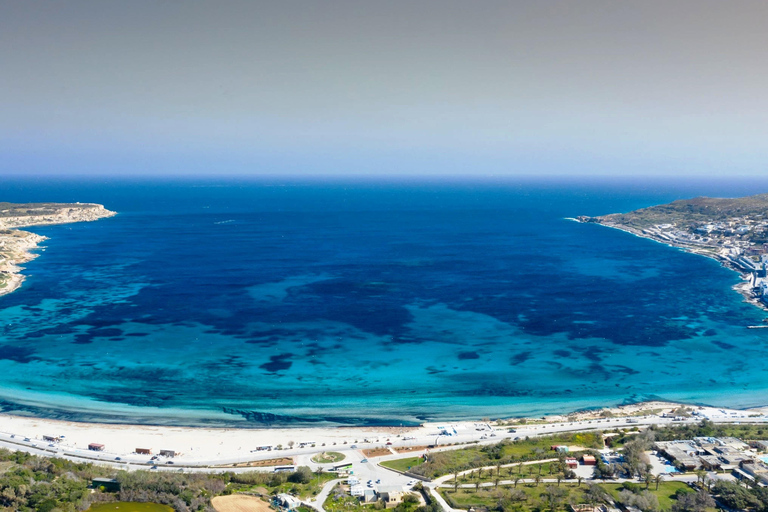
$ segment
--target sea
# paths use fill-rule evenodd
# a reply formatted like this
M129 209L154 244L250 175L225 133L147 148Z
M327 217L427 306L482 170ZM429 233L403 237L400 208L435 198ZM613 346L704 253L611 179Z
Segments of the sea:
M768 385L768 329L747 329L762 324L767 314L731 289L741 278L713 260L603 226L574 222L573 217L623 212L698 195L737 196L768 191L768 181L538 178L474 179L215 178L113 179L87 177L2 179L0 200L14 202L96 202L119 214L96 222L27 228L47 237L24 272L27 278L19 291L0 297L0 411L76 421L246 427L326 425L413 425L421 422L545 415L653 399L733 407L766 406Z

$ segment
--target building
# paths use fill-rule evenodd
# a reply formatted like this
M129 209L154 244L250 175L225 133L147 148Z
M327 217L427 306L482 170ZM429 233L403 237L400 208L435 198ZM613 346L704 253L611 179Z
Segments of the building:
M373 489L365 489L363 494L360 500L364 503L373 503L377 501L378 500L378 496L377 492Z
M135 451L136 454L151 455L152 452L151 449L145 448L136 448Z
M570 469L575 469L579 466L577 458L570 457L565 459L565 463L568 467Z
M165 457L171 457L171 458L175 457L176 453L174 450L160 450L159 455Z
M57 443L61 441L61 438L57 436L48 436L44 435L43 438L44 441L49 442L53 442Z
M299 507L301 504L300 500L288 494L282 493L277 495L275 502L277 506L284 510L293 510Z
M88 450L95 451L104 451L105 446L102 444L94 443L90 443L88 446Z
M592 455L586 455L586 454L582 456L582 462L584 465L591 466L595 466L597 463L596 458Z
M116 479L102 478L94 478L92 481L92 487L95 489L100 489L107 492L119 492L121 489L120 483Z
M379 488L379 496L384 503L385 503L387 508L395 507L402 502L405 493L403 491L401 486L383 486Z

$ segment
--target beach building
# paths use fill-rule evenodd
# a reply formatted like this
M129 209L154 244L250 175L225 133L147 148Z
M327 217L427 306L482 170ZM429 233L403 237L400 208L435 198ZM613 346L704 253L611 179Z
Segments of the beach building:
M119 482L115 479L103 478L94 478L92 481L92 487L95 489L102 489L107 492L118 492L121 490L121 486Z
M135 451L136 454L149 455L151 455L152 452L151 449L147 448L136 448Z
M168 457L172 458L175 457L176 453L174 450L160 450L159 455L164 457Z
M95 443L90 443L88 446L88 450L95 451L103 451L105 447L103 444Z

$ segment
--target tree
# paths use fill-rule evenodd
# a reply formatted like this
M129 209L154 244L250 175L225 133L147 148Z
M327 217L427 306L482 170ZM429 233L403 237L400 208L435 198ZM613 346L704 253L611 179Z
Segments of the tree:
M494 489L498 488L498 485L500 480L497 476L494 480Z
M580 487L582 483L583 479L583 477L581 476L577 476L577 479L578 485L576 486Z
M563 489L553 486L547 486L544 495L550 510L554 511L558 509L567 495L567 491Z
M608 499L609 495L600 485L596 484L592 484L584 491L584 498L586 502L593 505L604 502Z
M649 487L651 482L653 482L654 478L652 474L649 473L645 475L644 480L646 485L645 486L646 491Z
M664 478L663 474L657 474L654 478L657 492L658 491L660 483L663 479Z
M707 492L703 490L700 490L694 493L686 493L680 496L672 506L672 512L704 512L709 507L715 507L715 502Z
M294 483L306 484L311 482L312 476L312 472L310 468L306 466L300 466L295 472L291 473L288 477L288 481Z
M517 487L518 482L522 479L518 476L517 476L513 478L514 486L516 489Z
M713 490L715 494L719 496L719 500L728 507L734 509L743 510L757 506L760 503L753 493L736 483L724 481L717 481L714 485Z
M457 492L458 482L458 471L454 471L454 492Z
M538 487L541 481L541 477L540 475L536 475L534 476L535 486Z

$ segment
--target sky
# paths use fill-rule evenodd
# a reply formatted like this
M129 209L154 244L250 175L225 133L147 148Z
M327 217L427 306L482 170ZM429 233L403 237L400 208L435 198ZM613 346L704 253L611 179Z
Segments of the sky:
M768 155L768 4L765 0L519 1L388 0L162 1L0 1L0 175L168 175L515 176L528 175L683 176L765 175Z

